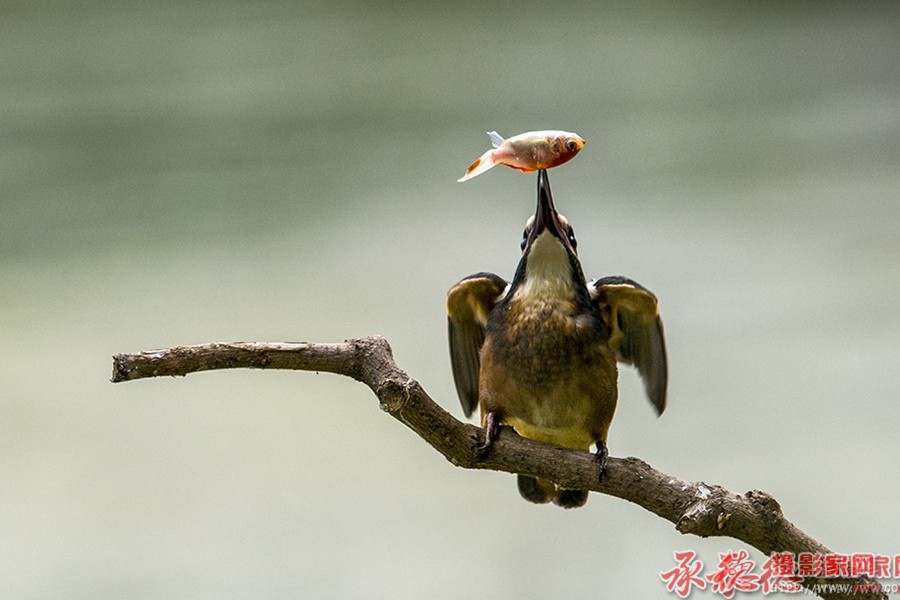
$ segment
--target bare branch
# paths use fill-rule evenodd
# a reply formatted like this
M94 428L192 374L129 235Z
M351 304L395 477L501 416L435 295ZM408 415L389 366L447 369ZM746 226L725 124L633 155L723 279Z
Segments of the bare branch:
M571 489L587 489L627 500L673 523L678 531L703 537L724 536L742 541L769 555L780 552L828 554L832 551L786 520L777 501L764 491L754 490L740 495L718 486L699 482L687 482L660 472L638 458L608 458L608 476L599 484L596 461L591 454L533 442L506 429L484 458L474 450L481 440L481 429L453 418L427 395L420 385L395 364L388 341L378 336L331 344L291 343L218 343L114 356L113 382L163 376L182 376L198 371L235 368L281 369L330 372L350 377L370 386L385 411L409 427L456 466L519 473L551 480ZM824 583L851 586L857 593L817 591L823 599L886 599L887 595L873 591L874 580L862 577L823 580L808 578L801 583L807 588Z

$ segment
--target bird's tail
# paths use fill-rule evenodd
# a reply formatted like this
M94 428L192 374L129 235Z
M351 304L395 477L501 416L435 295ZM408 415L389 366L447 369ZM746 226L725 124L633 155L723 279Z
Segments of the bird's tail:
M493 149L486 152L472 163L467 170L464 176L457 180L459 182L464 182L488 170L498 164L494 160L494 151Z
M528 501L539 504L550 502L564 508L576 508L584 505L588 498L588 490L574 490L562 488L550 481L529 476L518 474L518 488L521 496Z

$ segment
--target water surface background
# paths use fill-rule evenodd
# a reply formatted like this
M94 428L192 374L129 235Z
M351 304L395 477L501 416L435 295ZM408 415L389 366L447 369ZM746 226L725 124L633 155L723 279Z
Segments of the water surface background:
M589 144L577 159L550 174L558 206L574 223L587 275L626 274L652 289L661 300L670 357L669 410L657 420L631 370L622 373L619 409L609 442L613 456L635 455L680 478L771 492L794 523L837 551L900 554L900 415L900 168L900 4L714 4L462 3L348 2L8 2L0 11L0 596L16 599L458 597L669 597L657 575L673 566L672 551L692 548L711 570L719 551L746 548L740 541L681 536L670 524L626 502L595 494L580 511L533 506L519 499L512 475L456 469L390 417L361 384L321 373L230 371L112 385L111 354L212 341L331 341L379 333L390 340L398 363L459 418L446 345L444 298L450 284L480 269L511 277L518 259L521 228L534 204L534 176L499 168L464 185L454 182L489 142L483 132L559 128L580 132Z

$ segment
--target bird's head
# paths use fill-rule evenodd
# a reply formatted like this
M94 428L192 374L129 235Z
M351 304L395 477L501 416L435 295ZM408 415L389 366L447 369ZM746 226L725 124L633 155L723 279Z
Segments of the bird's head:
M586 283L576 251L577 244L573 229L566 218L556 211L546 170L540 170L538 177L536 213L527 221L522 240L522 256L512 286L514 292L530 296L535 293L541 296L571 297L581 293L585 288Z

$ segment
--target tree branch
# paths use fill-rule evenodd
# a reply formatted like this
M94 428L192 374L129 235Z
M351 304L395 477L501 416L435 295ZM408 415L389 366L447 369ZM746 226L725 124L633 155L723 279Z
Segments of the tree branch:
M482 438L481 428L457 420L432 400L420 385L395 364L388 342L379 336L332 344L294 343L218 343L114 356L113 383L160 376L182 376L198 371L235 368L283 369L330 372L350 377L371 387L384 410L409 427L456 466L524 474L551 480L569 489L587 489L627 500L673 523L678 531L703 537L724 536L740 540L769 555L780 552L828 554L832 551L786 520L777 501L767 493L756 489L740 495L718 486L699 482L686 482L656 470L638 458L608 458L608 476L599 484L594 455L526 440L505 429L486 456L480 457L475 450ZM868 577L851 578L805 579L801 584L808 588L823 583L839 585L846 584L857 593L816 591L825 599L887 599Z

